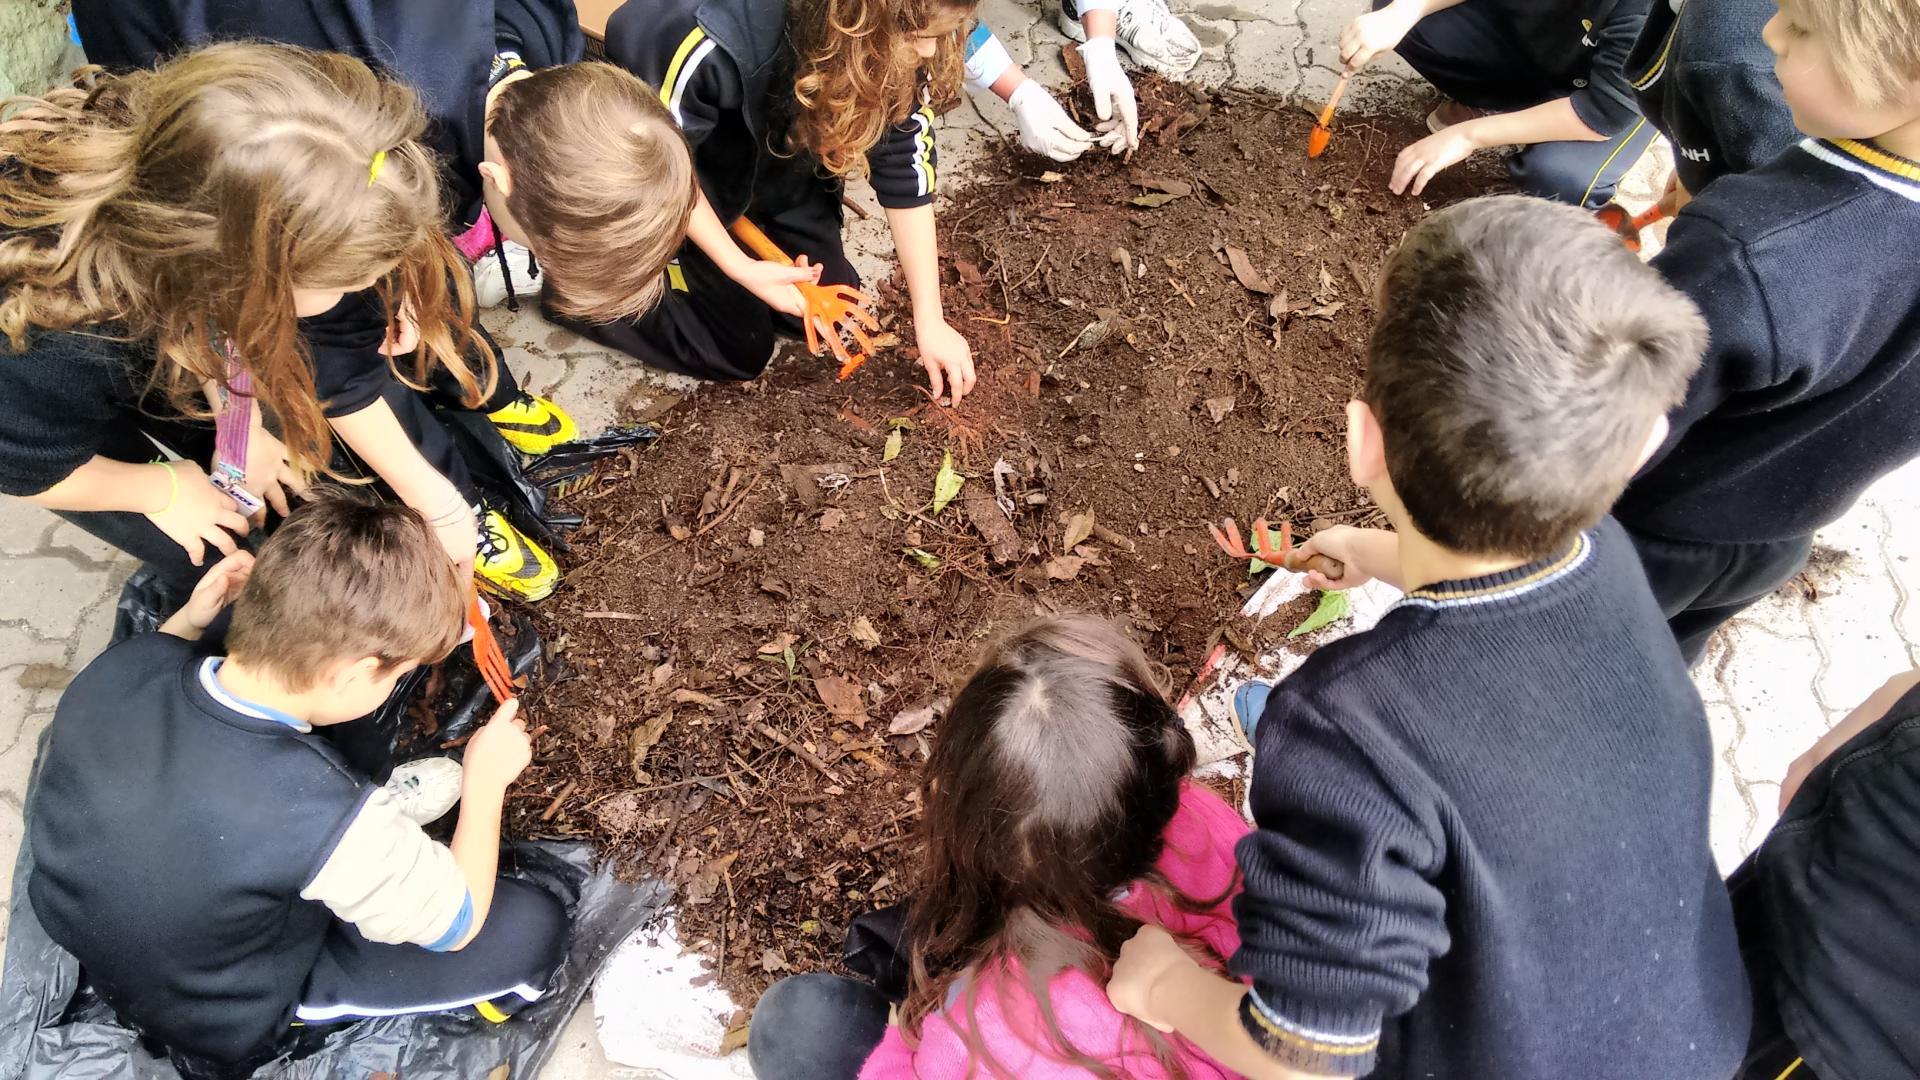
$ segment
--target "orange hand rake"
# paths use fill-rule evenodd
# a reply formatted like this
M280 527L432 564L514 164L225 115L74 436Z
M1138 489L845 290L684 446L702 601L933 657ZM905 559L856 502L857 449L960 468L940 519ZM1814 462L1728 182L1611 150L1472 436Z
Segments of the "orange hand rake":
M1663 203L1657 203L1637 215L1630 216L1627 210L1617 203L1610 203L1596 211L1596 216L1619 235L1630 251L1638 252L1641 248L1641 230L1663 219L1666 215Z
M1353 71L1349 70L1342 74L1321 113L1309 137L1308 148L1308 158L1317 158L1327 149L1331 135L1330 125L1337 105L1346 90L1353 75Z
M503 704L514 697L514 679L510 666L491 631L487 616L477 592L470 594L467 619L472 632L472 647L476 665L496 701Z
M841 363L837 378L844 380L872 355L874 345L863 329L878 332L879 323L869 310L872 300L866 294L844 285L802 283L797 285L806 305L804 323L807 347L813 355L820 355L823 339ZM760 259L790 265L795 264L762 230L743 216L731 226L733 234ZM850 353L841 336L843 331L854 339L854 350Z
M1209 524L1208 528L1217 545L1230 555L1240 559L1257 559L1263 563L1297 573L1318 572L1331 581L1339 581L1344 575L1345 567L1342 562L1321 554L1306 554L1293 548L1290 523L1284 521L1280 527L1281 540L1278 547L1272 546L1268 522L1264 518L1256 519L1251 525L1256 543L1254 550L1247 549L1237 525L1230 517L1222 520L1224 527Z

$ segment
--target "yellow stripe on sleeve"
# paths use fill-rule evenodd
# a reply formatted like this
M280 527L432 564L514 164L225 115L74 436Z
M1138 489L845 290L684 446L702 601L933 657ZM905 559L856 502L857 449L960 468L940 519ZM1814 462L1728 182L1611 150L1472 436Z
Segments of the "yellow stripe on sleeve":
M705 30L697 25L683 40L676 50L664 77L659 93L663 105L670 106L676 84L687 58L706 37Z

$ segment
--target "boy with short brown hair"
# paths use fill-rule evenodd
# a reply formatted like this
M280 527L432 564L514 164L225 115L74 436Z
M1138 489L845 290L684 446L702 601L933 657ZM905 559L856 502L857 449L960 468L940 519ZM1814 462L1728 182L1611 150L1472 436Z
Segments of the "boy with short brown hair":
M421 830L451 804L367 782L313 729L354 720L380 707L406 672L444 657L461 639L465 594L425 522L409 508L338 495L318 499L291 515L257 558L238 552L207 573L187 605L157 632L128 639L93 661L68 688L55 715L28 812L34 865L27 896L50 937L76 956L96 990L132 1026L192 1060L245 1070L278 1054L294 1027L468 1006L494 1020L541 996L564 953L567 920L558 901L537 888L496 876L504 791L529 760L528 736L511 701L468 743L459 794L463 805L450 849ZM195 641L231 599L235 610L225 658Z
M1682 406L1671 416L1672 434L1614 511L1631 535L1664 612L1689 661L1698 661L1716 627L1792 578L1804 565L1815 531L1841 517L1868 485L1920 453L1920 285L1911 254L1920 248L1920 8L1905 0L1784 0L1764 31L1796 127L1810 137L1759 169L1718 179L1677 217L1654 267L1698 304L1711 328L1710 348Z
M1707 844L1711 751L1705 715L1621 531L1604 512L1663 431L1705 341L1698 313L1589 216L1573 208L1510 195L1458 204L1417 224L1385 270L1363 399L1349 404L1349 464L1396 530L1328 529L1306 546L1345 563L1343 577L1319 587L1352 587L1377 576L1407 591L1375 628L1323 647L1260 706L1251 800L1257 830L1237 847L1246 890L1234 905L1243 941L1227 979L1198 968L1163 931L1144 929L1122 951L1108 993L1123 1011L1181 1034L1245 1077L1651 1077L1720 1080L1740 1063L1749 1007L1726 894Z

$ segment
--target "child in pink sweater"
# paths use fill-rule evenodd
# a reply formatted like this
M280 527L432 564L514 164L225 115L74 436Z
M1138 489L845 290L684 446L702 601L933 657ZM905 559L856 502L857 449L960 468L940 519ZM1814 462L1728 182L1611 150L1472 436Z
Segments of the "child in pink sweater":
M1122 632L1099 620L1075 617L1043 620L991 649L949 710L924 778L920 873L900 944L907 971L906 997L892 1012L878 990L863 982L818 972L785 980L767 992L754 1018L748 1051L760 1080L875 1080L1013 1076L1028 1080L1116 1076L1149 1080L1220 1080L1234 1075L1177 1036L1164 1035L1115 1011L1103 990L1119 947L1142 922L1165 928L1216 965L1240 946L1229 902L1239 887L1233 847L1249 826L1225 801L1187 780L1195 755L1190 737L1160 693L1143 654Z

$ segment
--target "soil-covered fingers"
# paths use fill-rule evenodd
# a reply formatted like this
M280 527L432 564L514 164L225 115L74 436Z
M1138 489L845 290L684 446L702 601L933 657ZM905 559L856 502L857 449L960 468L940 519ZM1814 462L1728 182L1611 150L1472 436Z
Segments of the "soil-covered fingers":
M1396 194L1421 195L1429 182L1440 172L1460 162L1478 148L1476 143L1456 126L1429 136L1403 149L1397 158L1389 188Z

